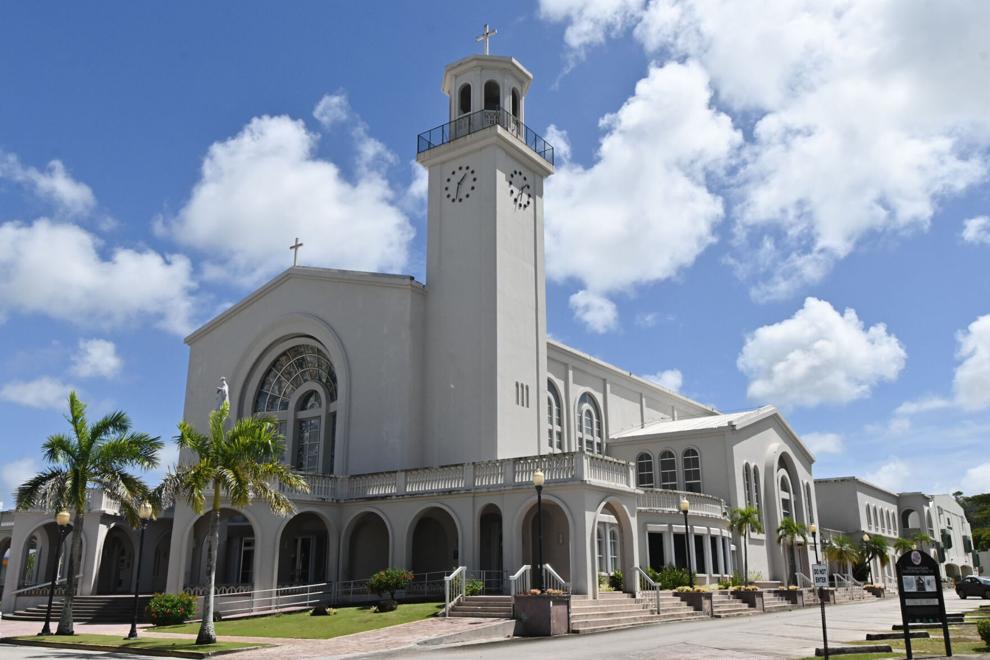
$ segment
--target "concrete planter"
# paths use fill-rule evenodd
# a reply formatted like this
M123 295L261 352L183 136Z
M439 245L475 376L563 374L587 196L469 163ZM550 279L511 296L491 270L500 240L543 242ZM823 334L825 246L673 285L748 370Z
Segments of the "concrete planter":
M713 592L674 592L683 601L697 611L700 611L707 616L713 616Z
M570 598L566 596L534 595L516 595L513 600L513 606L514 616L518 622L517 629L522 636L554 636L569 633L569 621Z
M764 591L735 591L730 594L735 598L743 602L761 612L765 611L764 600Z
M781 598L788 601L789 603L798 607L805 607L805 591L800 589L796 590L781 589L776 592Z

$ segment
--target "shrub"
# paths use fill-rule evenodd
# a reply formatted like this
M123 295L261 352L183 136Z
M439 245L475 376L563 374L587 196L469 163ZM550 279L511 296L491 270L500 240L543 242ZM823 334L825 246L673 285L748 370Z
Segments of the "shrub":
M680 586L689 586L691 579L691 575L687 570L678 568L668 564L659 571L649 568L646 572L654 582L658 583L661 589L674 589Z
M977 625L977 632L980 637L987 646L990 647L990 619L981 619Z
M334 615L336 614L336 610L332 608L329 602L323 601L314 607L312 611L310 612L311 616L323 616Z
M624 588L624 578L621 570L615 570L612 574L608 576L608 583L610 588L614 591L622 591Z
M465 596L475 596L483 594L484 590L484 584L482 580L469 580L465 587Z
M368 591L381 597L388 593L389 598L395 600L395 593L400 590L405 589L414 578L413 573L405 569L388 568L379 571L370 578L367 583L367 587Z
M599 591L609 592L614 590L613 589L610 583L610 577L608 574L600 573L598 576Z
M196 598L190 594L184 592L176 594L159 593L152 596L146 608L147 617L155 625L176 625L186 622L195 614L196 606Z

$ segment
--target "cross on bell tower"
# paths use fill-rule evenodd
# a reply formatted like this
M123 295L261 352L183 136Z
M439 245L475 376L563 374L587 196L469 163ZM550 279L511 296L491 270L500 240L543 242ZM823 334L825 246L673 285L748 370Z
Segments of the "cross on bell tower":
M489 49L489 39L497 34L497 30L489 30L489 24L484 24L483 33L476 38L476 42L484 42L484 53L486 56L490 54Z

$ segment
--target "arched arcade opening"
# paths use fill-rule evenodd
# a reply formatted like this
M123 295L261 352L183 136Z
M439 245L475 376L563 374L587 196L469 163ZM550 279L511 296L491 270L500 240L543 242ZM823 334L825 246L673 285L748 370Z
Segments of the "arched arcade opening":
M281 586L314 584L327 582L329 574L330 545L330 532L327 525L320 516L312 512L305 512L295 515L285 526L280 537L277 555L277 585Z
M135 547L130 535L124 528L115 525L109 529L104 539L101 555L97 583L97 594L122 594L129 593L133 587L133 572L135 565Z
M364 579L389 566L391 541L389 529L384 519L376 512L368 511L360 514L352 520L348 528L345 541L347 554L342 579L347 580Z
M567 516L561 506L555 502L544 499L542 506L543 563L549 565L566 581L571 582L571 532ZM537 514L537 506L534 502L523 518L521 536L523 563L533 566L534 572L538 563L539 549L539 526Z
M253 587L256 574L256 544L257 534L251 522L244 514L233 509L223 508L220 512L216 575L216 586L230 588L238 587L245 588ZM211 512L200 517L193 525L192 534L193 540L188 558L190 569L186 587L203 587L208 583L209 575L207 570L208 552L208 538Z

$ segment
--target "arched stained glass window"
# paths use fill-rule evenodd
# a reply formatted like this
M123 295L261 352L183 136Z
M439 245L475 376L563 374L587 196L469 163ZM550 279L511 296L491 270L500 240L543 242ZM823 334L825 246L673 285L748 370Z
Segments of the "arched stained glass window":
M746 507L751 507L753 503L752 496L752 484L751 467L747 462L743 469L743 476L744 498Z
M792 491L789 477L785 473L781 473L779 481L780 499L781 513L783 517L793 518L793 504Z
M262 379L255 400L254 412L275 412L288 410L290 397L301 386L312 381L320 383L328 393L330 402L335 402L337 397L337 378L332 364L327 356L316 346L309 344L299 344L284 351L274 360Z
M577 409L577 427L578 445L583 448L586 452L599 454L603 453L602 427L600 410L593 396L586 392L579 399Z
M547 439L549 448L559 450L563 450L563 433L561 399L556 387L552 381L548 380L547 389Z
M684 487L686 491L699 493L702 492L702 477L700 457L700 453L695 448L689 448L684 451L682 456L684 475Z

